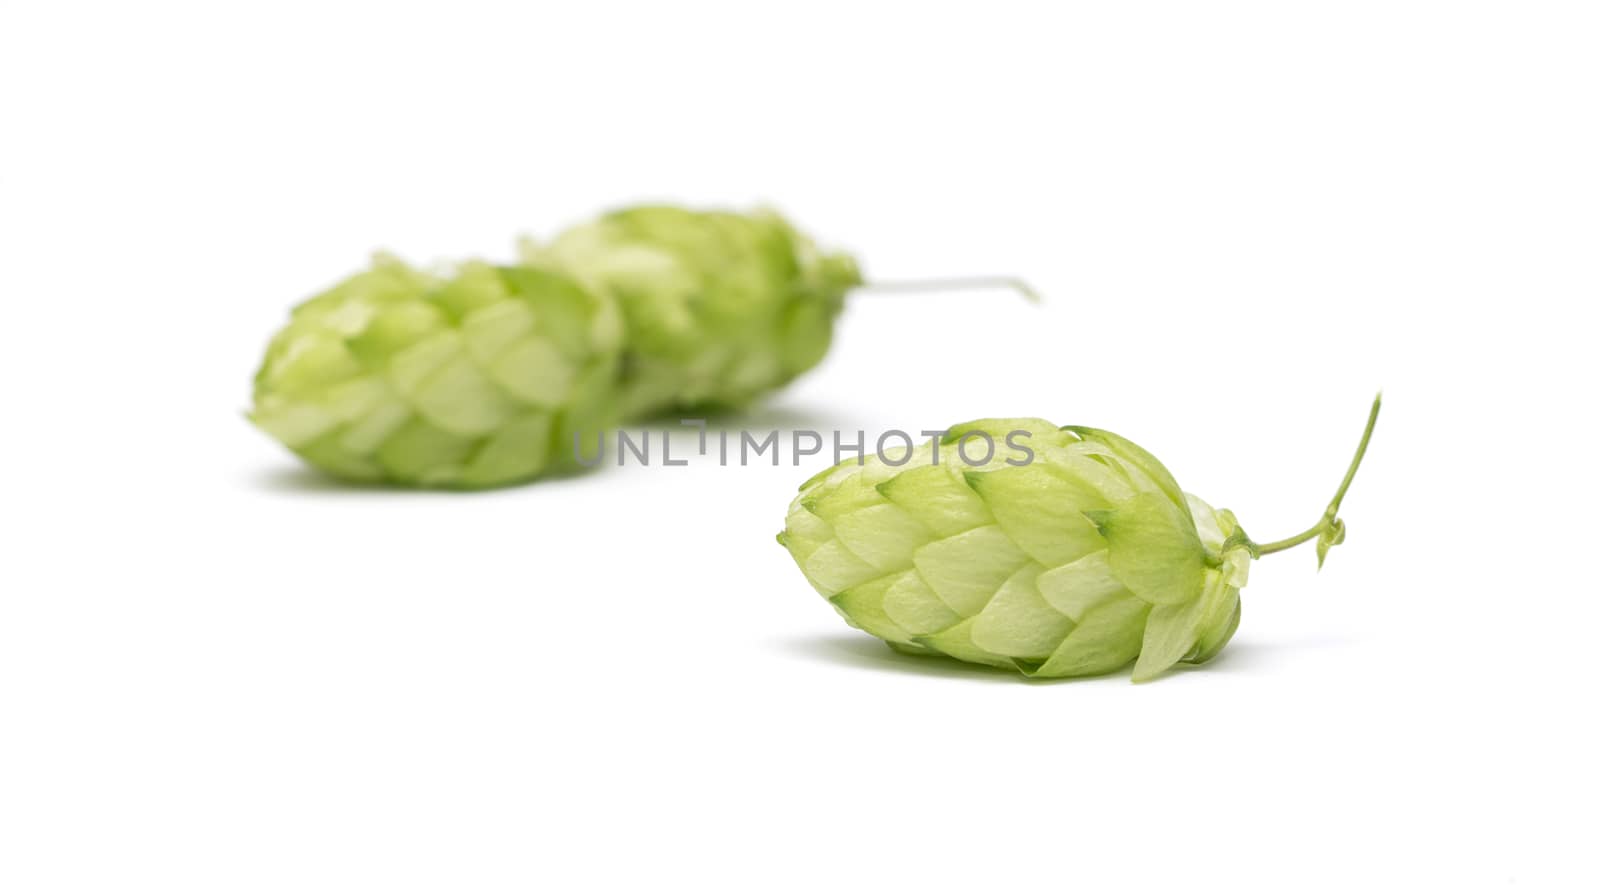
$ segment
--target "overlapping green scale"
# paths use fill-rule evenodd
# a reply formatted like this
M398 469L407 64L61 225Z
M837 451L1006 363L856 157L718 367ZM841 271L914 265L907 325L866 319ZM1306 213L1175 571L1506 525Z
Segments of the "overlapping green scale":
M847 292L862 282L855 260L842 253L824 253L775 212L730 213L665 206L642 206L620 210L568 230L543 247L525 243L522 260L530 266L556 268L616 297L626 318L627 338L619 394L624 415L642 416L664 412L740 408L816 365L828 351L834 322Z
M252 421L315 466L344 479L472 489L513 483L573 465L573 433L604 429L616 418L614 388L623 333L620 313L612 299L555 270L469 262L445 274L426 273L382 256L370 267L295 308L290 323L273 338L255 381Z
M1219 652L1239 622L1239 589L1246 583L1250 554L1244 547L1228 545L1238 527L1234 517L1184 493L1157 459L1127 440L1093 428L1059 428L1037 419L991 420L951 428L937 450L932 442L914 449L905 465L892 466L870 455L864 464L843 462L808 481L792 504L780 539L813 586L852 624L905 651L939 654L1044 678L1112 673L1135 661L1134 680L1148 680L1182 661L1201 662ZM1011 430L1028 431L1029 465L1008 464L1004 448L984 465L968 465L952 448L962 435L980 431L1001 442Z

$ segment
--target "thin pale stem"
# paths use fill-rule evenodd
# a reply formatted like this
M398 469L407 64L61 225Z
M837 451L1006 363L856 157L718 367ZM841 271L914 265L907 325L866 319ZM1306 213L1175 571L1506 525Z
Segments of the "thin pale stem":
M1040 295L1021 278L1004 276L973 276L965 277L870 281L863 282L857 289L885 292L924 292L999 288L1012 290L1021 294L1030 301L1040 302Z
M1289 549L1316 538L1320 535L1325 526L1325 521L1320 521L1317 525L1297 535L1271 543L1258 545L1257 550L1259 556Z
M1320 520L1308 530L1285 539L1257 546L1259 556L1289 549L1318 537L1327 529L1335 525L1339 507L1352 482L1363 459L1372 435L1381 406L1381 391L1373 402L1365 428L1356 452L1338 489Z

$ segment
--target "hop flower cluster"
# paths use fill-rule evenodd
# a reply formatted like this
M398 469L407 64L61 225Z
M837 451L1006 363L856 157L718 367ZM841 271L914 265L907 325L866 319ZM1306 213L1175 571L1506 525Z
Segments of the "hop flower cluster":
M904 464L893 465L874 457L829 468L803 485L779 537L811 584L853 625L906 652L942 655L1049 678L1113 672L1136 660L1134 680L1148 680L1182 661L1201 662L1215 655L1230 639L1240 619L1239 591L1247 579L1252 546L1231 514L1184 493L1161 463L1137 445L1109 432L1083 427L1061 428L1039 419L984 420L950 428L945 444L979 431L1001 439L1023 432L1037 457L1024 466L998 461L977 468L959 460L938 461L934 444L917 447Z
M853 258L824 254L775 213L694 212L667 206L624 209L570 230L543 249L526 244L522 262L508 267L469 261L445 273L426 273L387 257L295 308L289 324L274 337L255 380L253 421L312 465L346 480L471 488L508 484L575 467L574 439L605 431L619 420L674 409L740 406L790 380L822 359L846 291L861 283Z
M645 206L617 211L563 233L544 248L525 241L522 260L530 265L555 268L617 298L627 322L628 344L621 387L625 415L647 415L666 411L736 409L781 386L818 363L830 347L833 324L847 291L862 283L855 259L843 253L825 254L777 214L763 210L748 214L696 211L667 206Z

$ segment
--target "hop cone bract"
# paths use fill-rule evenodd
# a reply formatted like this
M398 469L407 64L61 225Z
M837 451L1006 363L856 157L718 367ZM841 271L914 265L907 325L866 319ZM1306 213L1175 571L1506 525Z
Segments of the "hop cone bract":
M1239 622L1239 590L1246 582L1250 556L1233 516L1181 491L1161 462L1131 442L1106 431L1024 419L982 421L952 428L941 442L886 456L909 460L897 467L875 457L842 463L809 480L791 506L780 539L813 586L852 624L907 652L940 654L1045 678L1114 672L1135 660L1134 680L1147 680L1181 661L1202 662L1222 649ZM960 439L982 431L999 445L993 459L980 466L968 465L954 449ZM1002 444L1016 430L1031 436L1012 438L1033 452L1031 463L1025 455ZM973 457L985 451L974 435Z
M627 331L621 390L623 415L640 416L674 410L737 408L782 385L821 361L830 344L833 324L847 291L862 282L855 260L844 254L825 254L775 212L731 213L644 205L614 212L564 232L546 247L524 244L524 261L536 267L557 267L591 286L614 293L625 316Z
M567 466L573 461L573 433L603 428L613 419L621 328L620 313L611 299L554 270L467 263L444 276L425 273L381 256L372 266L295 308L290 322L272 341L255 380L253 421L313 465L348 479L469 488L511 483Z

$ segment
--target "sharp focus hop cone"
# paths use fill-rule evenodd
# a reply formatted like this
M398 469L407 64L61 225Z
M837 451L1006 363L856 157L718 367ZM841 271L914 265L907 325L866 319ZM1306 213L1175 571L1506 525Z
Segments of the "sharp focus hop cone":
M524 244L524 263L563 270L593 287L616 295L628 327L621 392L623 416L641 416L668 411L737 408L784 384L820 361L830 345L833 323L847 291L862 283L855 261L845 254L824 254L776 213L765 211L743 214L649 205L617 211L564 232L546 247Z
M905 651L940 654L1045 678L1113 672L1136 660L1134 680L1149 679L1181 661L1201 662L1219 652L1239 623L1239 589L1245 584L1252 553L1232 514L1184 493L1160 462L1130 441L1106 432L1025 419L984 421L952 428L937 451L932 443L914 449L899 467L869 456L865 465L845 462L809 480L790 508L781 540L813 586L852 624ZM956 443L980 431L1000 446L986 465L971 465L957 455ZM1032 451L1031 461L1019 450L1007 449L1009 439Z
M573 433L604 429L613 418L621 327L620 313L611 299L554 270L466 263L447 275L431 275L381 256L372 266L295 308L289 324L274 337L255 380L252 420L307 461L331 474L350 479L468 488L512 483L573 465Z

